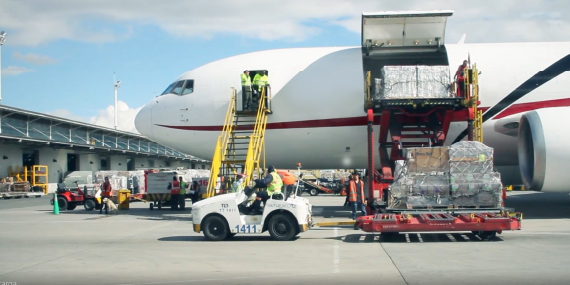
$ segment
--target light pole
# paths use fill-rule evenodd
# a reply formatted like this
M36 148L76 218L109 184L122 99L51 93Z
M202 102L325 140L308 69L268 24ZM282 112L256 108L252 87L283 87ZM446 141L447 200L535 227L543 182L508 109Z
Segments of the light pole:
M0 32L0 104L2 100L1 85L1 48L4 43L6 35L6 33L7 32L4 31Z
M116 81L114 85L114 124L116 130L117 128L117 92L120 85L121 81Z

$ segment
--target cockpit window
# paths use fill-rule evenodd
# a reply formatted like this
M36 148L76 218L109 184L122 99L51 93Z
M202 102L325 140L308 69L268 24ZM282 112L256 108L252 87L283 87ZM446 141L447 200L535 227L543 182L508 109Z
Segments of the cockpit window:
M167 94L171 91L175 84L176 83L173 83L171 84L163 91L161 95L163 95Z
M175 82L169 85L161 95L172 94L181 95L185 95L189 94L193 92L194 82L193 80L185 80L181 81Z
M193 92L193 80L187 80L182 92L181 95L185 95L189 94Z
M182 88L184 84L184 81L181 81L177 82L173 89L168 93L172 93L175 94L180 95Z

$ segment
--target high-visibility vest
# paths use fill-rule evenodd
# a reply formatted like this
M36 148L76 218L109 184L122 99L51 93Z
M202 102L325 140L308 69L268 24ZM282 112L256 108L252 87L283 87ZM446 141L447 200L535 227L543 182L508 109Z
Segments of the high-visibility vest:
M172 182L171 187L170 194L179 194L180 192L180 182L176 180Z
M283 185L283 183L280 177L277 173L276 171L270 173L273 179L272 180L269 184L267 188L267 193L270 197L273 193L277 192L281 192L281 189Z
M257 85L259 86L259 90L261 90L261 88L268 84L268 76L266 75L261 76L258 80L258 84Z
M178 193L182 194L185 194L186 187L187 187L185 182L181 182L180 185L180 192Z
M351 180L349 184L349 201L352 202L357 202L358 196L357 194L356 183L354 180ZM364 181L360 180L360 192L362 201L363 203L365 199L364 192Z
M104 197L111 197L112 189L110 182L108 182L110 183L104 182L101 187L101 196Z
M232 192L239 192L243 190L244 189L243 184L238 181L235 181L232 185Z
M241 76L241 85L244 86L250 86L251 84L251 80L250 76L245 74L246 73L242 73Z
M256 74L254 77L253 81L253 85L258 85L258 81L261 76L260 74Z

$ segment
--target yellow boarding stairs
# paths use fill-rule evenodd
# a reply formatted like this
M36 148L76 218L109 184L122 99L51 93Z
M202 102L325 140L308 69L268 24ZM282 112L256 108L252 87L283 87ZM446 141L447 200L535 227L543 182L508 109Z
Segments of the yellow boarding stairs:
M255 173L258 175L265 169L265 151L264 144L266 125L268 116L271 112L270 107L271 94L270 87L262 88L258 105L257 110L249 111L238 111L236 108L237 97L236 90L232 88L231 98L228 108L222 132L218 138L211 166L211 173L207 187L207 193L202 197L208 198L216 195L216 185L225 184L225 189L230 189L231 185L230 179L235 179L238 173L238 169L242 169L241 173L245 174L244 186L250 185ZM224 178L224 182L219 184L219 177Z

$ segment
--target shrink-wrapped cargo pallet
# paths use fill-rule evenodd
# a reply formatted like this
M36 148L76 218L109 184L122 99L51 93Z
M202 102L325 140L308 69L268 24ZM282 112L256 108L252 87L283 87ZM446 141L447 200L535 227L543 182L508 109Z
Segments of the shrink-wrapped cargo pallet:
M374 95L375 99L397 99L420 98L448 98L452 96L450 85L449 66L384 66L381 71L381 77L374 80L374 84L375 90Z
M96 183L103 183L105 177L108 177L113 190L130 189L134 195L149 192L145 188L145 175L144 170L137 170L135 171L97 171L95 177ZM209 177L210 173L210 170L196 169L183 169L181 170L171 170L172 176L176 175L177 177L182 176L184 181L191 184L192 179L195 178Z
M11 191L11 185L14 183L4 182L0 182L0 192L6 192Z
M105 177L109 177L112 189L116 190L125 189L130 189L132 194L144 193L145 178L143 170L139 170L135 171L100 171L96 172L95 177L95 183L103 183Z
M478 142L460 142L449 147L413 148L407 150L406 160L397 162L395 170L395 181L390 188L392 201L390 208L413 208L458 206L463 207L500 207L502 190L502 186L499 173L493 170L493 149Z

